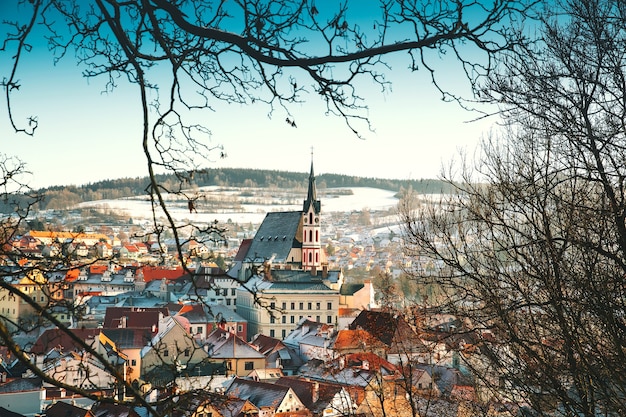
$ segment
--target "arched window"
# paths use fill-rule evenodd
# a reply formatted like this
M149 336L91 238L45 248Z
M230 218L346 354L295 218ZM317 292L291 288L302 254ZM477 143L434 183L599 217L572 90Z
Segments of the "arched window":
M319 232L317 229L315 232L315 242L319 242Z
M309 263L312 263L312 252L309 252L308 256L309 260Z
M312 242L313 241L312 232L313 231L309 230L309 242Z
M316 264L319 263L319 254L317 251L315 254L315 260Z
M311 211L309 214L309 224L312 224L313 222L313 214Z

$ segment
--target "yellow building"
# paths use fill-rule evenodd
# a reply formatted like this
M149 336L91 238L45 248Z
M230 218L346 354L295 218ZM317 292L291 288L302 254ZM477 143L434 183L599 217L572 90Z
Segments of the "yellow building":
M40 318L37 306L44 308L53 306L51 302L63 298L63 293L59 283L49 283L41 271L37 270L30 270L23 276L12 276L10 281L4 280L6 286L0 287L0 316L5 322L10 330L15 330L19 323L33 323Z

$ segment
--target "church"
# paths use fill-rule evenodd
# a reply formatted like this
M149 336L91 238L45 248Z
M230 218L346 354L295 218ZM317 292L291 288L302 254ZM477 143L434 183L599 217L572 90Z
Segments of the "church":
M334 326L338 324L338 312L340 308L351 307L345 303L352 294L345 294L345 289L366 290L367 304L374 299L371 286L343 286L343 273L339 270L329 270L321 237L322 218L321 203L318 199L313 164L311 160L307 195L301 211L272 212L267 214L253 239L243 240L232 267L228 274L239 282L240 286L237 290L236 310L239 315L248 321L248 339L259 333L272 337L283 339L294 329L303 318Z

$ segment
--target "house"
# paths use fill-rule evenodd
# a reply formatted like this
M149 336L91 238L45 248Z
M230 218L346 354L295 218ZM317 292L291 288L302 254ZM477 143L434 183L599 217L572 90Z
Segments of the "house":
M371 309L376 307L377 305L375 301L375 291L371 280L365 280L361 283L343 283L339 289L340 297L339 303L341 308Z
M236 290L240 287L240 282L217 267L200 265L196 268L193 280L193 291L188 294L189 300L198 302L199 301L213 305L223 305L233 311L236 311L237 294Z
M37 308L27 302L21 297L17 295L14 289L30 297L35 304L42 308L48 306L50 299L59 296L59 289L56 282L49 283L47 278L39 269L33 269L21 276L13 275L5 277L4 282L5 286L0 289L0 317L10 331L18 330L16 323L21 323L26 324L41 318ZM62 299L62 290L60 293Z
M260 353L245 341L236 335L230 332L218 327L211 332L203 342L203 347L208 357L208 361L215 363L225 363L227 368L227 375L234 375L242 377L246 376L255 369L265 369L265 356Z
M226 391L226 395L244 400L248 400L259 409L259 417L271 417L277 414L286 413L309 416L309 412L292 388L271 383L235 378Z
M184 317L189 321L194 337L204 340L210 332L212 332L215 328L220 327L245 339L247 334L247 322L233 310L227 306L218 304L206 304L197 303L175 304L167 304L171 311Z
M330 417L350 415L353 413L355 406L349 393L345 388L339 384L335 384L296 377L283 377L274 383L281 385L291 387L309 411L316 417Z
M44 403L46 399L46 390L40 378L17 378L12 380L0 383L0 407L14 413L31 416L42 412L44 408Z
M406 321L402 315L392 312L376 310L363 310L354 320L350 325L349 329L354 330L361 329L366 331L386 346L386 359L395 364L404 363L417 360L427 353L427 348L414 330Z
M270 369L275 368L281 369L286 375L293 375L304 362L300 357L296 350L288 346L278 339L267 336L266 335L258 334L251 340L250 344L257 349L260 353L264 355L266 359L266 367Z
M116 380L112 373L105 367L99 359L88 353L67 352L54 358L47 360L40 369L42 373L52 380L88 391L98 390L99 391L112 391L111 389L115 384ZM31 376L28 371L25 376Z
M102 328L98 337L99 343L99 347L98 351L110 359L110 363L121 366L125 366L126 379L129 383L141 379L141 352L150 342L157 333L150 328L116 328L106 329Z
M297 327L284 339L284 343L295 350L303 360L318 359L325 361L332 359L335 355L331 347L334 336L335 338L334 326L304 318L298 322Z
M200 347L190 333L190 325L182 316L168 316L160 320L157 332L146 346L140 351L141 362L140 366L142 379L155 382L155 374L159 373L160 369L164 367L181 371L186 368L190 368L199 363L207 360L208 356L205 350Z
M359 405L371 395L375 396L380 390L393 388L394 396L400 392L395 390L395 383L403 377L400 371L395 365L371 352L346 354L327 362L316 359L309 361L300 368L299 376L313 380L342 385L349 393L354 403Z

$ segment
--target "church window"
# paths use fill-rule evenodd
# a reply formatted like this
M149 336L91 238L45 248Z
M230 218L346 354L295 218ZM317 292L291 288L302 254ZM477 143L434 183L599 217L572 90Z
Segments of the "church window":
M319 255L316 251L315 258L315 262L318 263L319 261Z
M311 223L312 225L313 221L313 214L311 211L309 214L309 223Z
M311 242L313 241L312 232L313 231L309 230L309 241Z
M309 261L309 263L312 263L312 254L310 251L308 255Z
M315 242L319 242L319 231L316 230L315 235Z

